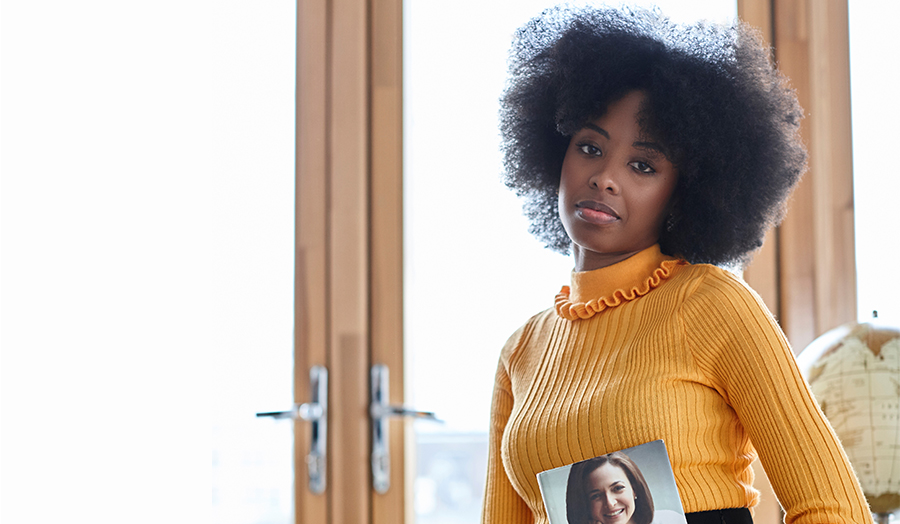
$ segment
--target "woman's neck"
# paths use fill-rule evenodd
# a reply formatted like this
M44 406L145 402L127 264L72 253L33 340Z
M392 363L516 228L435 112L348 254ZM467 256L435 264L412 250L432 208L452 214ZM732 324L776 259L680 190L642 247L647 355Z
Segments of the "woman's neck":
M572 252L574 261L574 271L581 272L590 271L607 267L625 260L636 254L644 249L628 252L600 253L584 249L579 246L573 244Z

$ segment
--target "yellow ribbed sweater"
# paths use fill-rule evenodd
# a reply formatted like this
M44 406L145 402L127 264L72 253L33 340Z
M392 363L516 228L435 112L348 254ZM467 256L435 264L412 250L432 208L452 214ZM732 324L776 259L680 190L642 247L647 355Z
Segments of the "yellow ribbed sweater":
M535 316L509 339L501 353L492 404L488 475L482 519L483 523L548 523L535 475L539 472L658 439L665 440L685 512L755 506L758 498L750 465L758 453L786 514L786 522L811 523L872 522L866 501L839 442L820 411L798 369L784 335L757 295L734 275L711 265L693 265L664 256L656 245L620 263L594 271L572 274L572 288L564 287L554 307Z

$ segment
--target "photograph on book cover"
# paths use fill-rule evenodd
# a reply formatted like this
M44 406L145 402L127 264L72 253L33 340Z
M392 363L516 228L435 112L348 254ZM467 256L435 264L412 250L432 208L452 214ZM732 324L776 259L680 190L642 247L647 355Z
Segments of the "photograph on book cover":
M661 439L630 448L539 473L538 481L550 524L591 524L598 522L605 524L687 524L665 446Z

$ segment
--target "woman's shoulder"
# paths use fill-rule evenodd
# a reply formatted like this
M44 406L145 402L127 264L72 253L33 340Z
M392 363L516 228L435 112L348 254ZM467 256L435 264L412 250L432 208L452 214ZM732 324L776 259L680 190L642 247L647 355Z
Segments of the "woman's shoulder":
M750 287L738 272L709 264L686 264L682 269L672 280L689 289L689 296L701 295L756 295L755 291Z
M501 360L508 363L512 357L535 336L544 330L548 322L553 322L556 316L555 308L549 308L534 315L524 324L517 329L506 341L501 352Z
M678 291L681 295L682 311L688 314L692 311L708 312L715 309L721 314L743 316L749 313L771 314L759 295L736 273L718 266L706 264L693 264L685 266L672 280L679 286Z
M681 267L680 275L684 278L691 280L721 280L742 282L743 280L737 272L716 265L701 263L697 264L685 263Z

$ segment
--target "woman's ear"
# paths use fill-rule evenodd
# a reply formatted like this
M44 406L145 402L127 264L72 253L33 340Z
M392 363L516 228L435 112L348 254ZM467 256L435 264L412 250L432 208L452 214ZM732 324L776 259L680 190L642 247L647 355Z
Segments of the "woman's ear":
M680 200L677 194L678 187L677 183L670 198L666 206L667 214L674 214L678 207L679 201Z
M677 197L673 194L666 207L666 211L664 223L665 232L671 232L680 220L680 216L678 212Z

